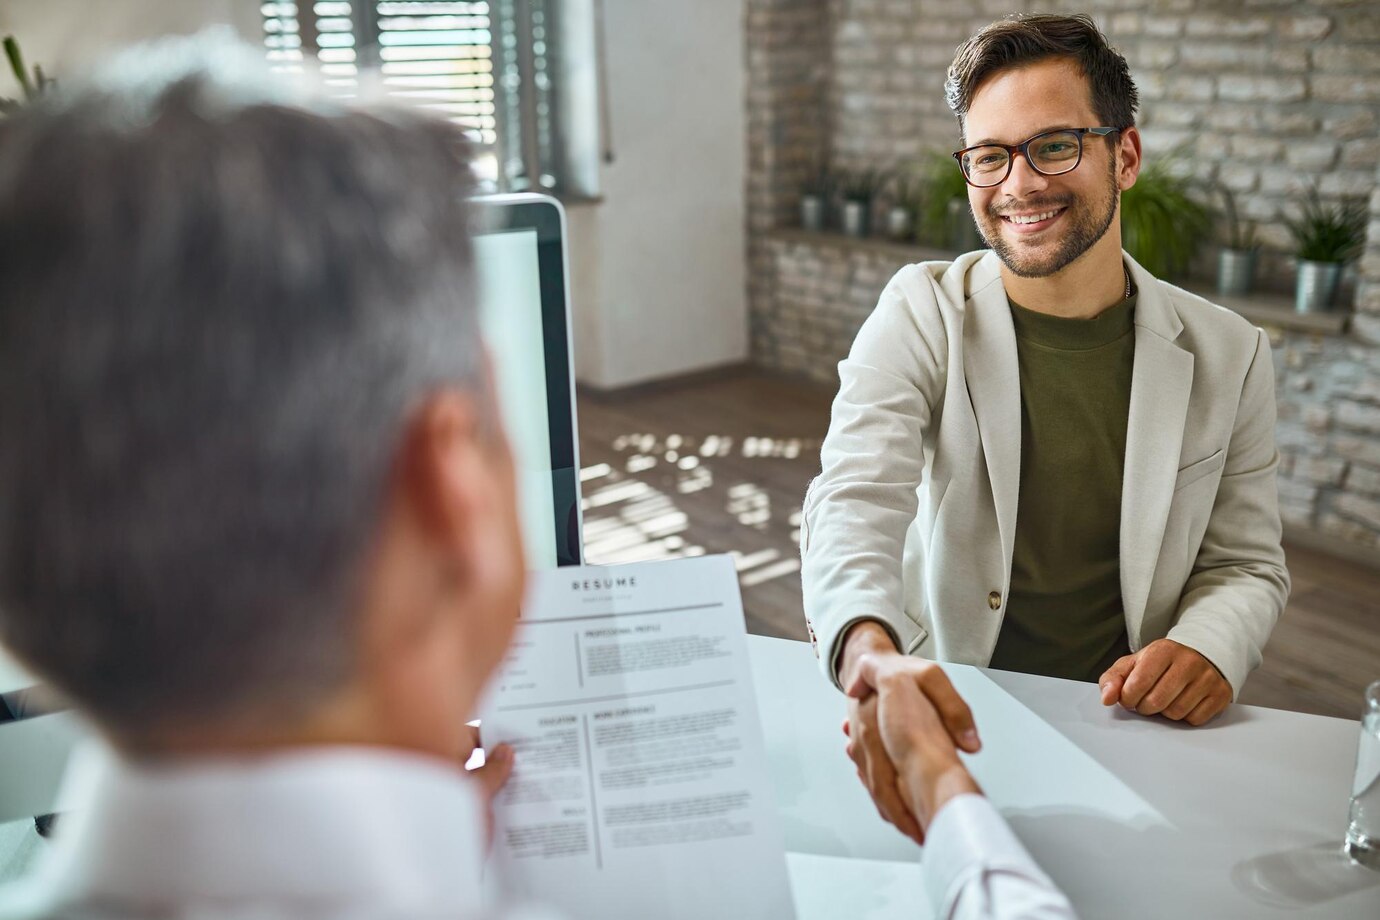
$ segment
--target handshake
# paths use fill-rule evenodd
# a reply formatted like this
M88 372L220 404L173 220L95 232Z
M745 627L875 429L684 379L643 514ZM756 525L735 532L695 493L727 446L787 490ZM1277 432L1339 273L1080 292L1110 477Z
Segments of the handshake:
M979 752L981 743L971 711L937 663L900 654L884 628L874 621L861 621L848 630L839 667L840 684L848 695L848 717L843 724L847 751L882 817L917 843L923 843L926 829L947 802L959 795L982 793L957 754ZM1141 715L1157 715L1198 726L1212 719L1232 701L1231 687L1214 666L1198 652L1170 639L1160 639L1115 662L1099 679L1101 702L1107 706L1118 704Z
M849 698L848 717L843 724L848 753L882 818L919 844L936 814L951 799L962 794L982 792L958 756L958 750L976 754L981 744L971 712L938 664L899 653L881 626L866 621L855 625L848 634L839 671L840 681Z

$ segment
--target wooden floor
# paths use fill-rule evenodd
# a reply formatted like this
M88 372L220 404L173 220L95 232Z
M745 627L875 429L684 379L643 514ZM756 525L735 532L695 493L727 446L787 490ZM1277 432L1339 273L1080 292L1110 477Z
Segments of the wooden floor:
M832 391L815 384L759 371L742 369L614 394L581 393L578 399L587 561L602 564L707 553L732 552L737 558L749 632L805 640L797 548L800 505L807 484L819 467L819 444L827 429ZM1241 702L1325 715L1358 718L1361 691L1369 681L1380 678L1380 575L1359 565L1286 545L1294 587L1288 607L1266 650L1264 664L1248 679Z

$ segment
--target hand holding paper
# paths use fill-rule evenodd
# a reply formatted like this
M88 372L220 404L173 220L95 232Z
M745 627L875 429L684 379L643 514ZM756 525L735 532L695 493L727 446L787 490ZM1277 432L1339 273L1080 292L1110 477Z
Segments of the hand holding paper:
M791 917L793 910L748 663L743 618L735 568L727 556L603 568L563 568L534 574L514 648L491 688L482 716L485 738L513 745L514 773L496 801L496 841L490 883L518 897L558 903L575 918Z
M511 775L513 767L513 754L511 745L501 743L484 752L479 728L472 724L468 726L470 737L466 766L472 778L479 784L486 807L486 842L491 846L493 842L494 830L493 802ZM477 751L483 752L483 763L476 767L468 768L468 761L472 759Z

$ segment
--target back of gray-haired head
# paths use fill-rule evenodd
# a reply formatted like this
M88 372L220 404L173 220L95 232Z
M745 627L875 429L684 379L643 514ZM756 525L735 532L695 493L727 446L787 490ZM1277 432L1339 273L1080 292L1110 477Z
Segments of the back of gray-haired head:
M176 42L123 58L101 77L0 124L0 640L107 726L126 733L152 725L228 717L261 705L306 708L349 676L353 667L355 575L377 523L381 497L406 415L429 391L445 385L484 386L463 196L470 190L464 143L453 126L415 114L288 102L246 86L242 66L215 65L221 51Z

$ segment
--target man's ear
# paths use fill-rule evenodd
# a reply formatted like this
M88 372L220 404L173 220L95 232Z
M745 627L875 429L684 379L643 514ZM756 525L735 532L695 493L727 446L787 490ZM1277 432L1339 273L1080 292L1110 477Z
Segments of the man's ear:
M473 701L499 660L510 634L505 623L516 621L523 568L520 550L515 551L512 473L500 442L495 442L495 421L482 395L457 388L433 391L407 414L402 424L390 472L378 538L364 577L359 690L377 736L393 743L451 757L466 755L470 749L463 746L464 720L472 717Z
M433 392L413 414L404 441L401 487L420 530L419 536L457 581L453 586L480 610L505 599L513 583L521 584L524 562L514 500L512 458L496 415L498 407L482 402L484 395L456 388Z
M1117 180L1119 189L1125 191L1134 185L1143 164L1142 155L1142 141L1138 129L1133 126L1125 129L1119 134L1118 147L1118 171Z
M465 569L471 568L475 533L490 505L492 468L485 450L485 430L481 409L473 395L461 390L442 390L430 394L409 419L400 471L402 492L427 542Z

